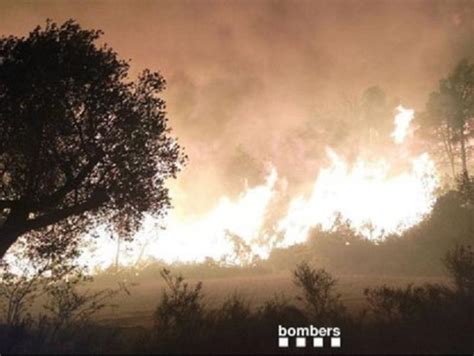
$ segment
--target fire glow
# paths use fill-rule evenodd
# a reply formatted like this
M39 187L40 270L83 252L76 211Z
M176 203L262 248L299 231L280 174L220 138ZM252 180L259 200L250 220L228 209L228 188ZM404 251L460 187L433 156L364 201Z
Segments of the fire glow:
M238 199L234 201L225 196L203 217L190 217L180 220L171 212L164 223L164 229L157 228L157 222L151 218L147 219L142 231L138 233L132 247L122 253L121 264L132 265L140 260L159 259L168 262L201 262L207 258L234 264L247 264L251 257L267 258L274 247L288 247L306 240L311 229L318 226L324 230L333 228L335 220L340 217L347 221L354 230L368 239L376 240L391 234L399 234L418 223L430 212L435 199L434 192L438 183L435 166L428 153L406 158L409 170L393 173L392 163L388 159L366 160L359 158L351 165L332 149L327 148L330 164L320 170L315 179L312 189L308 194L296 197L290 201L286 213L268 225L267 218L282 194L280 181L285 181L279 177L275 168L271 168L263 185L249 188L241 193ZM83 261L92 261L97 267L107 267L113 262L116 251L109 237L103 236L96 240L94 252L85 252ZM399 150L410 134L410 125L415 111L398 106L394 121L395 128L391 136ZM245 260L235 254L235 237L247 250Z

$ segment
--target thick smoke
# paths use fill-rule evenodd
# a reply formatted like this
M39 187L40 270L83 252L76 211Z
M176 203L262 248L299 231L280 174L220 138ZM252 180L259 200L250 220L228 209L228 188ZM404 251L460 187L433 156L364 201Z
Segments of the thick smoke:
M172 126L190 158L189 165L172 186L176 209L181 214L198 213L208 210L221 194L235 195L247 184L252 185L262 181L268 170L267 165L270 161L295 190L313 180L324 159L326 145L340 147L347 156L358 132L349 132L351 117L350 106L359 100L365 88L376 85L382 87L390 100L421 110L428 94L462 57L473 57L474 49L471 39L474 32L474 3L451 1L176 1L102 1L87 2L41 1L35 2L11 0L0 3L0 33L24 35L37 24L44 24L46 17L58 22L74 17L83 27L104 29L104 38L123 58L130 58L135 73L146 67L162 71L168 81L168 88L165 94ZM346 118L332 124L326 117L334 111Z

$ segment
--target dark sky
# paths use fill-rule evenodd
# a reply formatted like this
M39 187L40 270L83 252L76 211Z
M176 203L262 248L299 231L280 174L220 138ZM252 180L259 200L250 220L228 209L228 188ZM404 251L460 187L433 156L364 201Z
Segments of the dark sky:
M308 122L318 123L318 109L335 105L343 98L357 98L367 86L381 85L390 97L399 98L404 105L421 109L430 91L434 90L438 80L447 74L462 57L474 58L474 1L442 1L193 1L38 1L2 0L0 4L0 34L26 35L32 28L50 18L59 23L73 17L85 28L102 29L105 33L103 39L124 58L131 58L133 72L146 68L162 71L168 82L166 96L171 124L190 157L190 163L179 179L180 195L176 202L192 210L206 209L221 192L229 190L233 163L241 151L247 152L258 163L271 161L283 176L297 175L309 180L314 178L318 163L307 159L308 149L294 133L304 131Z

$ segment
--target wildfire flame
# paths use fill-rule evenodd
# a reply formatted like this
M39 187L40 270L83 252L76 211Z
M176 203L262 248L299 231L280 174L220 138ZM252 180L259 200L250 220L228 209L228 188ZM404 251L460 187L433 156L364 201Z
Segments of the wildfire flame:
M172 217L169 226L165 230L161 231L157 242L156 249L159 257L167 261L176 259L176 252L179 251L179 260L190 261L201 261L208 257L218 260L226 255L232 255L234 245L229 237L235 236L241 239L244 244L250 246L252 254L262 256L266 254L265 248L255 243L263 226L265 215L269 208L270 202L274 194L274 187L277 180L277 172L273 167L264 184L247 190L241 194L238 200L233 202L227 197L222 197L215 208L203 219L191 218L185 221L178 221Z
M430 211L435 199L434 192L438 183L435 165L427 153L410 159L411 170L397 175L391 175L392 164L385 159L374 161L365 161L359 158L353 168L332 150L328 149L331 165L321 170L314 184L310 198L299 197L293 200L287 215L278 223L278 230L284 233L285 238L280 245L284 247L305 241L309 231L313 227L319 225L324 229L330 229L338 216L346 219L354 230L369 239L377 239L389 234L398 234L421 221ZM410 132L410 124L414 117L414 110L405 108L401 105L396 108L397 112L394 119L395 128L391 135L397 145L404 143Z
M436 185L434 165L426 153L412 160L412 170L395 176L390 176L390 165L387 161L367 162L360 160L352 168L332 150L327 150L331 160L331 166L321 170L314 184L312 192L309 198L299 197L293 200L287 215L278 223L278 230L284 233L285 238L280 245L284 247L305 241L309 231L313 227L319 225L324 229L331 229L338 215L348 220L351 227L357 232L370 239L380 238L386 234L400 233L419 222L429 212L434 201L434 192Z
M414 110L405 108L400 105L396 108L398 112L394 119L395 128L391 135L394 140L396 144L403 144L409 132L410 124L414 117Z
M287 247L305 241L312 227L319 226L323 229L331 229L338 216L346 219L354 230L370 239L378 239L388 234L399 234L422 220L430 211L435 199L434 193L438 183L435 165L427 153L406 159L411 168L400 173L394 172L394 164L387 159L367 160L359 158L352 166L333 150L328 147L327 152L331 165L320 170L308 195L294 198L289 204L287 211L273 222L269 230L266 220L281 192L276 186L280 179L276 170L272 168L263 184L246 190L234 201L224 196L204 217L189 217L183 220L171 213L165 222L165 230L158 227L161 223L150 217L146 219L143 229L136 236L133 243L120 250L120 264L133 266L137 261L154 258L166 261L199 262L209 258L243 265L250 260L235 255L236 244L246 249L244 256L266 258L274 246ZM99 239L94 239L93 250L84 251L81 260L100 269L113 264L117 250L107 233L98 231ZM399 148L409 135L414 112L399 105L394 120L395 128L391 136Z

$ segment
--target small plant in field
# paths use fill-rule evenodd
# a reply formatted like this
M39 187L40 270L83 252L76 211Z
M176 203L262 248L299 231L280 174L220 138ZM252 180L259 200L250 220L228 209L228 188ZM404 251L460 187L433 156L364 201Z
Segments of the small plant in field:
M106 289L93 292L88 291L80 292L78 288L81 283L91 281L91 278L85 277L80 275L57 282L47 287L47 303L43 306L48 312L50 316L50 320L54 326L54 329L61 329L73 326L81 326L90 322L93 315L107 306L110 299L120 292L123 288L115 289Z
M156 309L154 317L155 321L155 326L160 330L166 329L167 330L186 328L191 327L197 323L201 318L203 313L202 298L202 283L198 282L193 288L189 286L182 276L173 276L169 269L163 269L160 274L164 281L167 288L163 293L161 301Z
M340 295L335 292L334 288L336 284L336 280L326 271L322 269L317 270L313 268L306 262L301 262L293 272L294 284L302 290L303 295L296 298L304 303L314 319L320 322L331 320L339 316L344 312L344 308L340 300Z
M10 327L22 325L28 317L27 313L39 293L38 288L41 282L41 276L36 275L29 277L12 273L8 265L5 264L2 268L0 286L0 308L3 316L2 321Z

